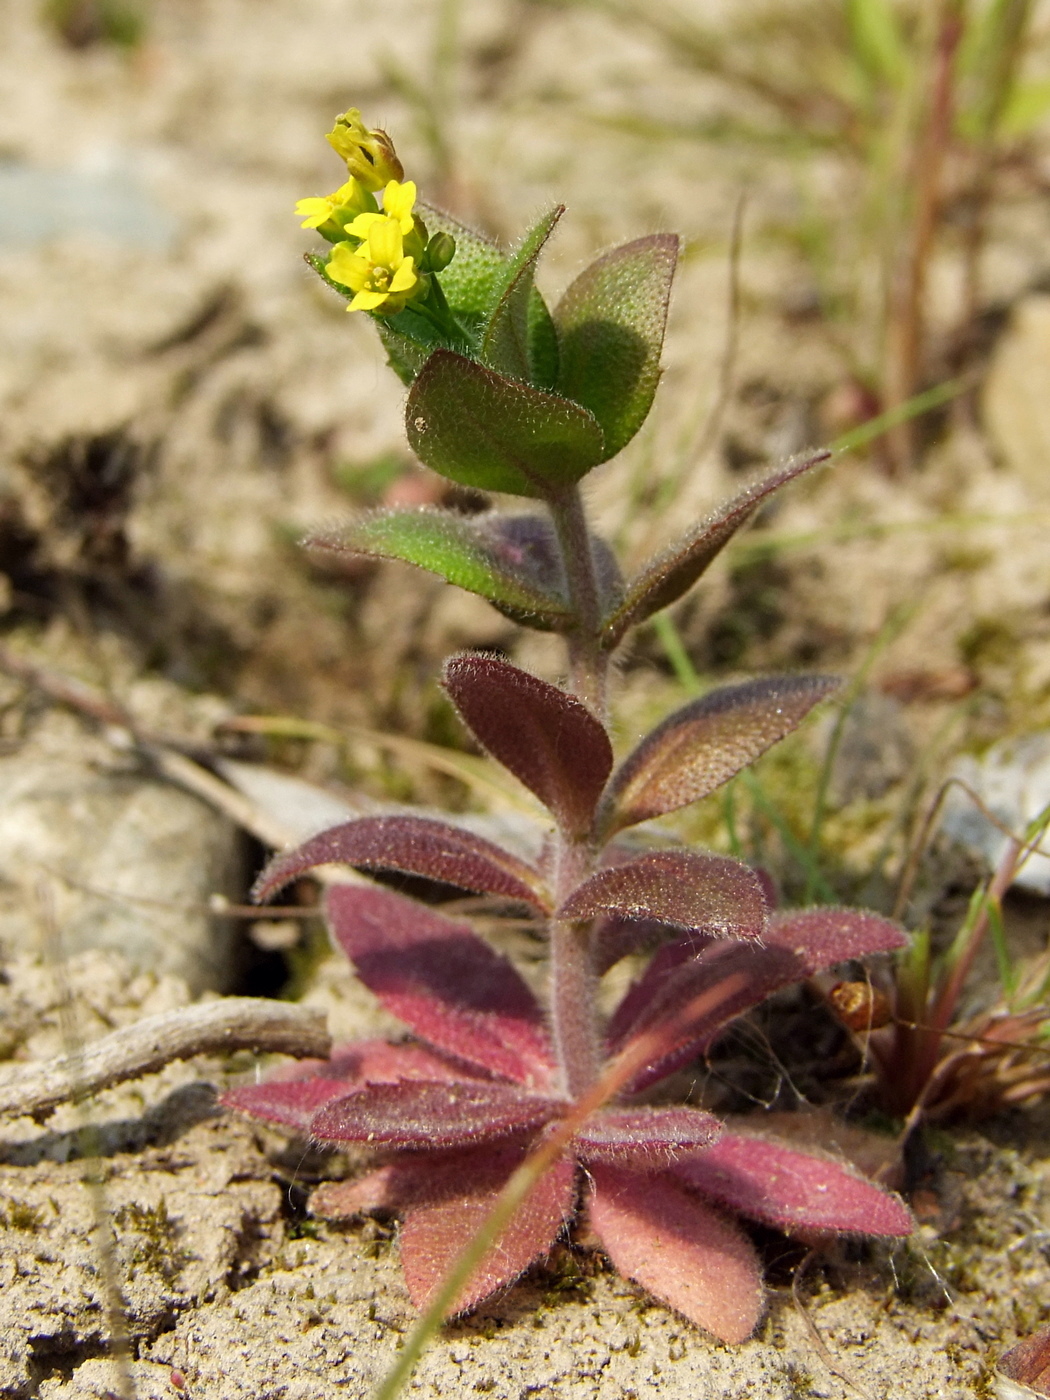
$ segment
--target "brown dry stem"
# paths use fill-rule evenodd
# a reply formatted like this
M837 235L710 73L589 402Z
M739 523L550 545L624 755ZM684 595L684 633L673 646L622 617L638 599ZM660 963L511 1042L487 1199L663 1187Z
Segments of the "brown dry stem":
M227 1053L242 1049L295 1056L326 1058L332 1046L322 1014L299 1006L260 998L230 997L148 1017L89 1044L83 1050L20 1068L0 1081L0 1113L40 1117L64 1101L82 1097L122 1081L158 1071L173 1060L188 1059L201 1054Z

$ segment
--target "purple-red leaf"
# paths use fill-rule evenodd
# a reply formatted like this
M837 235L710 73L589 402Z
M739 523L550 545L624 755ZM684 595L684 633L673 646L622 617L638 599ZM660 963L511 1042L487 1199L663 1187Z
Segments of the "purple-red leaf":
M907 936L898 925L879 915L859 909L824 907L772 915L764 939L769 945L787 948L796 953L805 965L807 975L847 960L907 947Z
M762 885L753 871L741 863L726 857L675 850L653 852L596 872L576 889L555 913L558 919L579 921L607 913L641 919L653 919L682 928L695 929L723 937L757 938L762 935L768 912Z
M650 561L628 585L622 601L605 619L602 625L602 644L607 650L615 647L628 630L677 600L694 584L736 532L769 496L819 462L825 461L831 454L825 450L794 459L768 477L751 486Z
M340 863L368 870L389 870L447 883L467 890L500 895L546 909L539 875L530 865L498 846L466 830L439 821L412 816L365 817L330 828L270 862L252 889L255 901L268 899L291 880L320 864Z
M224 1106L302 1133L308 1132L313 1115L328 1102L345 1095L350 1088L366 1083L397 1082L410 1079L461 1081L473 1077L469 1067L453 1063L427 1047L413 1044L394 1044L375 1038L336 1048L329 1060L305 1060L281 1069L267 1082L230 1089L218 1099Z
M902 1202L842 1163L788 1148L761 1137L727 1132L712 1147L693 1159L676 1162L670 1170L684 1182L736 1211L783 1230L821 1230L885 1236L906 1236L914 1229L913 1219Z
M670 939L680 940L681 932L679 928L653 920L632 919L610 914L597 921L592 932L592 962L596 973L601 976L628 954L646 951L665 943ZM699 951L711 937L696 932L691 935L694 953Z
M710 1147L719 1137L723 1128L721 1121L708 1113L685 1107L657 1108L640 1107L629 1109L612 1109L600 1111L590 1118L575 1138L576 1151L583 1161L617 1164L643 1172L660 1170L686 1153L693 1153Z
M312 1136L322 1141L359 1143L396 1150L460 1147L537 1128L559 1113L564 1105L554 1100L541 1098L509 1085L495 1083L406 1080L398 1083L369 1084L322 1106L309 1123Z
M653 1044L649 1064L632 1079L625 1092L638 1092L707 1050L727 1022L764 1000L772 991L808 975L800 959L787 949L762 947L740 942L714 943L690 958L687 943L668 946L658 952L646 973L628 993L610 1025L610 1048L625 1049L643 1035Z
M549 809L563 828L576 835L587 832L614 759L605 728L578 699L497 657L474 653L454 657L445 665L444 684L463 719L483 747L530 789Z
M401 1163L390 1163L351 1180L322 1183L309 1197L309 1211L313 1215L333 1220L342 1220L373 1211L398 1209L405 1201L400 1189Z
M607 834L667 813L705 797L798 726L810 709L840 684L830 676L775 677L721 688L671 714L637 746L613 776L603 806L603 830Z
M479 938L467 924L452 921L418 903L377 887L347 886L332 887L326 901L332 934L353 962L360 978L388 1009L425 1040L456 1057L522 1084L544 1086L550 1081L555 1066L540 1005L512 965Z
M660 1300L727 1343L739 1343L750 1337L761 1315L763 1300L761 1269L754 1248L735 1224L702 1203L686 1188L663 1176L645 1175L603 1164L595 1164L591 1170L592 1187L589 1211L592 1225L617 1271L640 1284Z
M328 1102L345 1094L347 1085L339 1080L319 1076L300 1080L288 1080L241 1086L227 1091L219 1096L218 1102L224 1107L248 1114L254 1118L280 1126L302 1134L307 1134L314 1114Z
M514 1149L498 1152L492 1149L460 1154L445 1162L434 1160L429 1176L426 1198L409 1209L398 1241L407 1288L416 1308L425 1309L465 1246L488 1217L504 1184L522 1160L523 1152ZM563 1157L541 1177L472 1276L450 1311L452 1315L468 1310L521 1275L530 1264L547 1254L575 1206L575 1163Z

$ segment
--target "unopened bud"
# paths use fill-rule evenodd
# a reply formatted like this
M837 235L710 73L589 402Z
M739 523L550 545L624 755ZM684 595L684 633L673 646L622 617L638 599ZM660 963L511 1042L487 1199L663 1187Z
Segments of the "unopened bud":
M403 181L404 171L389 136L382 130L370 130L363 125L359 109L350 109L335 119L333 130L327 134L327 139L334 149L346 162L349 173L368 191L377 191L384 188L390 180Z
M454 257L456 250L456 243L454 237L445 231L440 231L432 236L427 246L426 253L426 265L432 272L441 272L447 267Z

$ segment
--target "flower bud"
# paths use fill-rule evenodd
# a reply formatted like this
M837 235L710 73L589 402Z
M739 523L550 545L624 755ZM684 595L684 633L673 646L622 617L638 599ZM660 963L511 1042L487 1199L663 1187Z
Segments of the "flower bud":
M383 130L370 130L363 125L359 109L350 109L335 119L333 130L327 134L327 139L333 148L346 162L348 171L366 190L375 191L382 189L392 180L403 181L404 171L388 135Z
M430 239L426 249L425 260L427 268L434 272L441 272L447 267L454 257L456 250L456 243L454 237L445 231L439 231Z

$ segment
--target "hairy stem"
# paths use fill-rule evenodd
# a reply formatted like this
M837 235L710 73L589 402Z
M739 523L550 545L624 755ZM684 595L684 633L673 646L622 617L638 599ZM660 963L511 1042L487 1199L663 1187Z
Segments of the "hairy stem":
M553 920L550 931L550 1012L554 1042L566 1092L574 1097L586 1091L598 1077L602 1056L596 1004L597 980L593 964L590 924ZM593 709L602 722L605 718L608 656L599 643L601 610L591 541L580 490L572 485L549 500L576 625L567 637L570 691ZM593 869L596 855L592 844L559 831L554 842L554 882L556 902L560 904Z
M597 986L591 947L591 924L552 919L550 930L550 1010L556 1054L562 1070L564 1091L574 1098L588 1089L598 1076L602 1057L596 1008ZM591 870L595 859L589 843L571 841L560 832L556 841L554 881L557 901L561 903Z
M601 612L591 541L579 487L571 486L548 500L557 533L567 585L575 619L573 630L567 634L570 691L590 706L602 721L606 718L608 655L602 648L599 639Z

